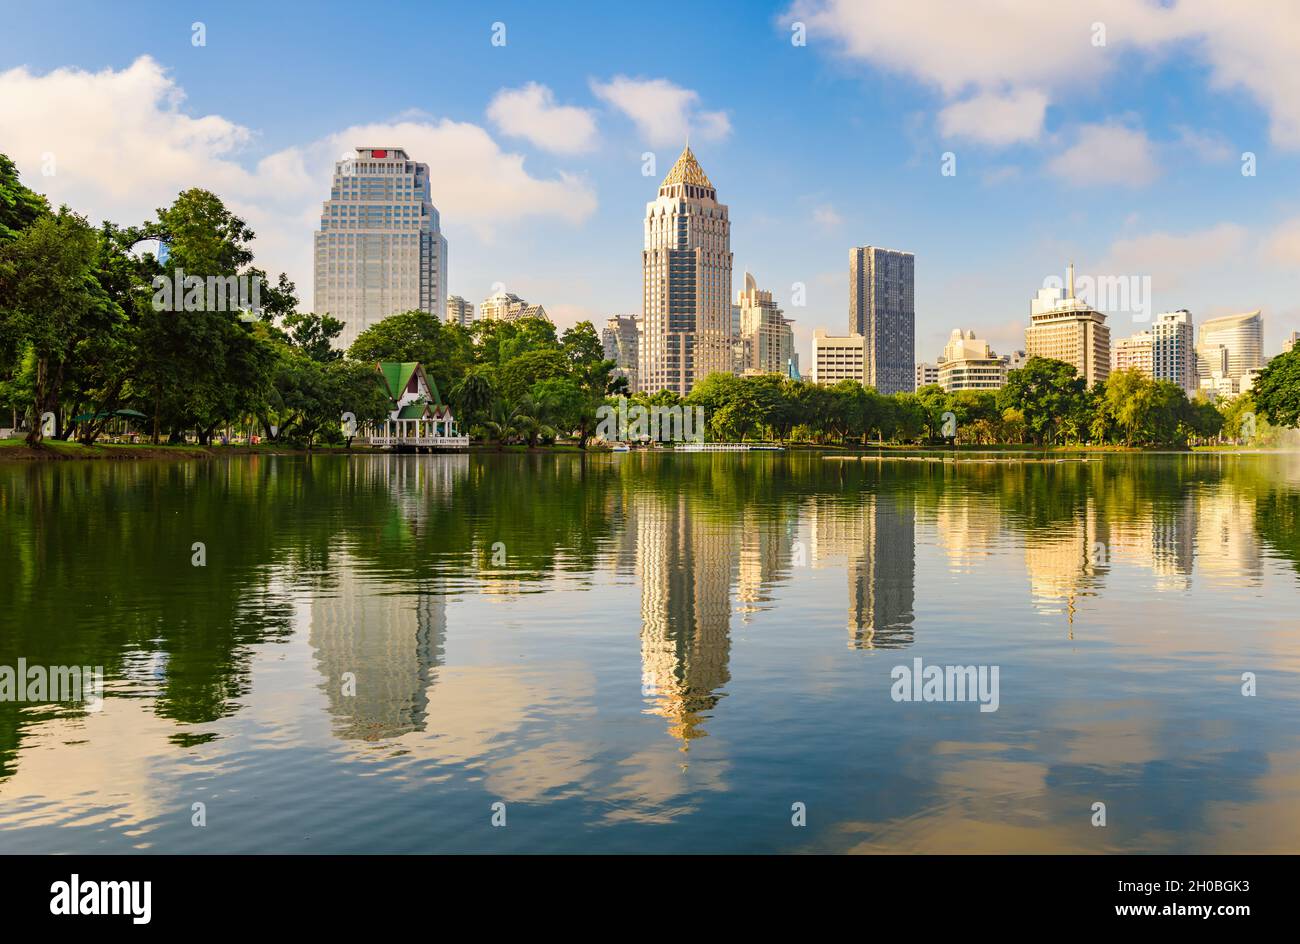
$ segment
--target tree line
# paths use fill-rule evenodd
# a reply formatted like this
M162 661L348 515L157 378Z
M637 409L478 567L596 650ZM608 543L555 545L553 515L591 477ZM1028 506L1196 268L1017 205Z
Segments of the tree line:
M12 162L0 153L0 410L19 418L31 444L40 444L51 416L54 436L93 444L116 418L129 415L154 443L196 440L205 446L226 430L254 430L270 441L307 445L342 442L341 416L351 412L360 423L380 421L392 406L375 380L375 361L420 361L464 430L487 443L534 445L568 439L584 449L596 432L598 408L628 394L627 380L606 357L592 322L584 321L560 334L547 320L480 321L467 328L415 310L396 314L364 330L345 353L335 346L344 325L328 313L300 312L295 286L283 273L272 283L254 263L251 229L211 191L188 189L146 221L126 226L105 222L96 227L65 206L54 212L45 198L23 185ZM892 443L1172 446L1228 440L1267 443L1279 427L1300 425L1300 349L1272 359L1250 394L1213 402L1134 370L1118 371L1092 388L1065 362L1033 357L998 390L947 392L937 385L886 396L849 379L830 386L777 376L706 376L684 399L669 391L636 394L631 400L645 406L701 406L713 439L849 444ZM179 284L186 279L256 279L261 286L257 315L200 304L158 304L157 285ZM167 253L139 251L157 241Z

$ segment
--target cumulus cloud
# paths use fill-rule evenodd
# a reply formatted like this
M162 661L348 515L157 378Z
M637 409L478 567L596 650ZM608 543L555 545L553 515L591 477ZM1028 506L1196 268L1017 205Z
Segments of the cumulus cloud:
M1048 99L1046 94L1033 89L1023 89L1006 94L982 93L971 98L948 105L939 114L938 122L941 133L946 137L960 137L1000 147L1022 141L1035 141L1041 136Z
M1300 218L1293 218L1282 223L1269 234L1265 247L1267 258L1281 266L1291 268L1300 267Z
M597 143L597 124L591 111L580 107L556 105L552 90L535 82L531 82L520 88L500 90L489 105L487 114L500 132L506 135L525 138L537 147L559 154L572 155L591 151Z
M642 137L653 146L671 146L683 143L692 130L699 137L712 140L724 139L732 129L727 114L722 111L704 111L699 108L700 95L695 91L678 86L665 79L636 79L620 75L607 82L591 81L591 88L595 95L631 119Z
M1099 274L1135 276L1150 276L1158 303L1172 305L1173 299L1163 293L1182 291L1215 273L1239 268L1241 256L1250 246L1250 233L1243 225L1222 221L1213 227L1182 233L1159 231L1118 239L1111 246L1099 266Z
M1272 141L1283 148L1300 149L1300 58L1295 55L1296 38L1300 33L1300 6L1289 0L1258 0L1244 17L1236 6L1216 0L1181 0L1176 4L1157 4L1144 0L1091 0L1087 5L996 0L977 4L961 0L795 0L783 18L785 22L802 21L807 25L810 46L822 41L848 60L858 60L935 87L948 103L966 96L1014 96L1037 89L1055 103L1073 89L1089 87L1121 69L1125 52L1147 58L1176 51L1206 64L1212 88L1244 91L1269 114ZM1105 45L1094 44L1097 23L1104 29Z
M357 146L384 144L404 147L416 159L430 164L434 201L441 214L444 231L472 230L483 239L527 217L547 217L574 224L584 221L596 210L596 194L585 180L565 173L544 179L528 173L523 156L503 150L485 129L471 123L425 117L354 126L252 161L240 160L257 139L254 131L220 115L191 116L184 109L185 93L156 61L145 55L122 70L87 71L63 68L40 76L20 67L0 74L0 140L29 184L58 204L65 202L92 218L128 223L143 221L187 187L202 187L217 193L258 234L254 248L259 263L272 272L285 271L297 282L304 304L310 304L312 284L312 233L318 225L321 202L327 197L334 161ZM41 174L52 155L54 174Z
M1112 122L1080 126L1077 130L1074 144L1048 162L1048 171L1077 186L1112 184L1135 187L1148 183L1160 174L1152 144L1143 131Z

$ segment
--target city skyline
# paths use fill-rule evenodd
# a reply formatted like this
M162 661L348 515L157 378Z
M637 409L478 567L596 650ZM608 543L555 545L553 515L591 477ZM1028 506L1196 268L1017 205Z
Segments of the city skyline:
M544 300L558 328L636 310L640 292L635 267L615 248L635 238L634 213L688 135L734 207L736 268L758 272L794 325L795 349L808 364L815 327L841 331L849 299L841 266L845 246L904 245L922 257L924 278L917 283L917 360L932 358L956 323L975 326L997 352L1019 349L1024 297L1072 257L1084 273L1151 276L1155 311L1192 310L1199 321L1261 307L1266 319L1265 352L1274 354L1300 322L1295 289L1300 257L1300 210L1284 185L1297 169L1293 106L1233 76L1228 42L1196 44L1216 33L1207 15L1162 11L1163 33L1138 17L1136 4L1115 4L1109 45L1093 47L1090 26L1064 10L1013 16L1008 30L963 32L979 49L1011 52L1051 36L1050 51L1026 64L1008 56L984 66L936 63L931 55L902 66L865 37L859 20L835 3L751 8L723 4L719 62L734 46L782 71L783 87L762 89L679 51L665 56L621 42L607 50L539 27L540 12L509 6L494 19L456 11L445 14L447 68L463 80L451 85L388 81L421 70L397 54L358 78L320 76L245 93L253 77L211 77L207 62L233 34L239 6L208 19L205 47L191 46L192 17L113 15L84 7L85 35L58 35L20 11L0 46L0 81L5 101L32 101L35 115L0 106L0 129L19 167L55 199L122 222L142 218L185 185L207 186L230 201L258 234L258 258L271 272L287 271L311 308L310 232L338 154L365 143L389 140L431 164L434 200L456 253L446 293L478 302L506 275L506 291ZM118 114L118 123L93 142L78 132L95 112ZM270 11L264 36L239 39L252 53L291 26ZM644 25L625 13L605 28L630 37ZM327 51L342 40L295 22ZM1259 55L1269 57L1278 40L1255 29ZM566 65L565 47L581 42L581 65ZM490 45L495 21L506 24L506 46ZM807 25L806 46L792 45L794 21ZM1244 153L1255 155L1256 176L1242 176ZM957 175L943 177L942 159L954 155ZM806 287L805 306L792 303L793 284ZM1250 27L1226 22L1221 30L1237 37ZM656 157L655 174L644 174L645 154ZM1188 105L1164 111L1171 94ZM1111 319L1116 338L1133 331ZM765 148L744 146L762 132Z

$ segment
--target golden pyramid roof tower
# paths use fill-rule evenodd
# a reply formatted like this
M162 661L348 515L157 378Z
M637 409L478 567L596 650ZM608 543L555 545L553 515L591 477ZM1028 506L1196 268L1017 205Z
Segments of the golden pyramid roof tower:
M693 153L688 144L661 184L661 188L681 184L708 188L712 190L713 186Z

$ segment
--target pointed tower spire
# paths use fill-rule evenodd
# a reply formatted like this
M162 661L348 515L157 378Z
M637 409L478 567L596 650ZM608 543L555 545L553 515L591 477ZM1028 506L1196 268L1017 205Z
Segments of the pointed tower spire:
M1068 264L1068 288L1067 297L1071 299L1075 298L1074 275L1074 265L1072 261Z

